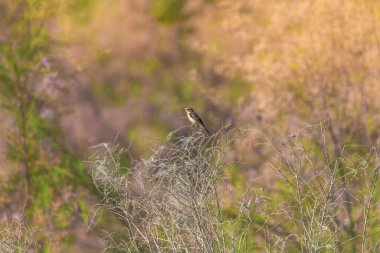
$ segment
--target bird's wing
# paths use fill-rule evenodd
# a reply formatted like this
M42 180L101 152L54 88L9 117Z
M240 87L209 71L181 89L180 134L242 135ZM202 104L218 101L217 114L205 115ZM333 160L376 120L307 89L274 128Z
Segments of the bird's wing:
M191 112L190 114L192 118L196 120L197 121L198 121L202 122L201 118L194 112Z
M202 120L196 113L193 113L192 115L194 119L198 122L199 122L199 123L205 130L209 135L209 132Z

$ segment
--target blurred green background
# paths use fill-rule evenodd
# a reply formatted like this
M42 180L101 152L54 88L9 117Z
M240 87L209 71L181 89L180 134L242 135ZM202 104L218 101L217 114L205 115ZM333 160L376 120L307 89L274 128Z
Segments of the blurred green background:
M347 145L358 145L364 154L369 146L378 146L380 118L380 3L375 0L262 1L258 0L107 0L0 0L0 158L0 217L10 217L22 213L29 227L39 227L36 237L41 252L100 252L104 246L102 230L119 231L121 226L115 217L103 214L93 229L87 232L88 215L100 198L91 181L85 162L91 153L89 147L104 142L112 142L116 137L123 146L129 146L133 158L148 157L152 152L150 147L159 140L163 140L169 132L189 124L181 108L192 107L200 114L211 131L215 131L224 125L251 129L252 138L257 141L274 136L286 136L320 122L329 122L327 138L332 140L328 150L332 156L338 156L340 146ZM244 164L228 168L233 196L240 196L239 188L258 179L257 185L269 187L271 169L267 162L268 154L263 146L237 145L234 157ZM316 139L309 147L317 155L321 155L320 144ZM129 158L125 158L125 164L129 164Z

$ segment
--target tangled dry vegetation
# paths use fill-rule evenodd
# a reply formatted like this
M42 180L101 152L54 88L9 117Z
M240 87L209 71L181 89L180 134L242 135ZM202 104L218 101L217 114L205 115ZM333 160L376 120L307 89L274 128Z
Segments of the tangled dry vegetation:
M95 158L92 168L92 174L95 184L104 196L104 205L112 210L125 222L128 238L116 247L129 252L140 252L141 248L152 252L231 252L235 250L242 251L245 247L245 240L239 232L233 229L233 223L240 222L245 219L230 221L225 220L222 214L222 208L217 186L226 165L226 156L232 140L230 134L221 131L209 138L198 132L186 137L173 137L176 133L172 133L167 142L154 151L153 155L148 159L140 161L123 173L118 157L123 151L116 145L100 144L97 148L101 155Z
M155 149L152 157L134 163L129 169L120 165L120 156L127 152L115 143L98 145L92 160L92 176L96 186L103 196L102 207L112 210L124 222L127 235L120 242L112 241L108 248L129 252L249 252L256 250L265 250L269 252L378 252L380 248L379 241L379 199L378 152L374 148L364 155L350 147L343 149L340 157L336 159L329 156L323 125L319 134L323 146L317 152L304 143L312 142L311 135L299 134L271 144L275 154L270 160L276 182L269 185L262 184L265 194L257 192L258 185L247 187L241 197L244 201L234 200L234 214L225 210L232 204L225 201L225 196L231 195L226 185L229 180L226 168L232 163L231 156L232 149L238 142L247 141L241 131L220 131L209 138L198 132L193 132L188 136L176 136L176 132L171 133L165 143Z
M278 238L273 245L282 252L289 252L289 246L293 244L295 251L310 252L378 252L380 248L379 241L379 174L379 165L378 152L374 147L364 154L363 147L347 146L341 149L338 157L333 157L329 151L325 130L322 126L319 137L321 141L320 150L314 151L310 144L312 141L311 136L294 136L281 143L281 148L277 148L276 161L274 165L275 170L280 174L286 188L280 189L280 193L272 195L280 199L282 207L279 211L280 216L272 216L273 220L286 232L287 236Z
M11 220L4 219L0 221L0 253L18 253L35 252L36 247L36 243L33 238L34 231L25 226L25 225L19 217L15 219Z

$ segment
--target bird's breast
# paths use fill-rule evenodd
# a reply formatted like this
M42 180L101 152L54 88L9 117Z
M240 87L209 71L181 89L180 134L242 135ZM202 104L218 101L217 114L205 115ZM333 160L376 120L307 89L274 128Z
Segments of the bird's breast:
M187 115L189 120L192 124L196 124L197 123L195 119L189 115Z

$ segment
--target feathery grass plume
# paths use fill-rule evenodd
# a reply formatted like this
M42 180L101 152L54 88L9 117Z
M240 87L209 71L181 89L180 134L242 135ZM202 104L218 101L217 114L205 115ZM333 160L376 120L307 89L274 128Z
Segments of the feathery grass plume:
M112 243L110 247L121 249L127 252L138 252L144 250L151 252L231 252L244 249L247 233L240 232L235 229L234 224L242 221L244 217L228 220L223 217L220 195L217 185L222 178L223 172L227 162L226 156L234 140L233 133L221 130L209 137L200 132L193 132L188 136L182 136L176 137L172 132L170 139L156 149L151 157L134 163L127 171L121 167L119 157L125 150L119 148L118 144L102 144L95 147L96 151L92 158L91 173L96 186L103 196L103 206L111 210L124 221L129 236L121 243Z
M278 224L278 228L289 233L284 236L279 235L274 229L267 239L271 252L375 252L380 251L379 236L379 202L380 196L379 164L378 151L374 148L367 149L361 146L343 146L340 156L336 158L331 155L329 140L326 138L324 126L320 125L321 132L310 135L297 134L276 146L277 152L273 166L282 180L278 180L277 193L273 189L269 197L278 200L283 206L278 215L272 216L268 224ZM314 147L318 147L317 152Z
M21 218L16 218L11 220L3 218L5 219L0 220L0 253L19 253L36 252L36 244L33 238L34 231L23 224Z

